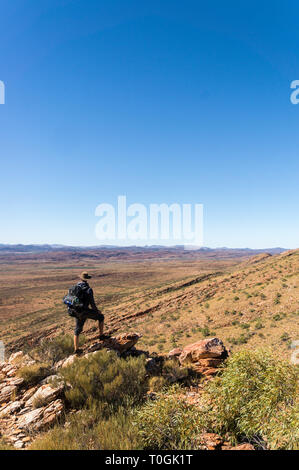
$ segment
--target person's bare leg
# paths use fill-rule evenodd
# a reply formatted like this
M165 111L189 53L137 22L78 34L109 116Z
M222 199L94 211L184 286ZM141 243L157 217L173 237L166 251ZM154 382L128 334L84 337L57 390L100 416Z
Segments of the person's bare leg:
M79 337L78 335L74 335L74 347L75 351L77 351L79 344Z
M99 321L99 332L100 336L103 335L104 327L104 321Z

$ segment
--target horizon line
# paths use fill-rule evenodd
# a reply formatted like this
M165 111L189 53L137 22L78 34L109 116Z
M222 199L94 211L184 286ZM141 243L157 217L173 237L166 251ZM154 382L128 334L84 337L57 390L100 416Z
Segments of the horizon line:
M64 248L84 248L88 249L109 248L123 248L121 249L130 248L167 248L183 248L187 249L188 245L181 244L173 245L154 244L144 245L114 245L110 244L92 245L74 245L55 243L4 243L0 242L0 247L16 247L18 246L27 247L31 246L36 247L41 247ZM297 249L295 248L287 248L280 246L254 248L246 246L240 247L218 246L215 247L190 245L190 250L210 249L211 250L227 249L236 250L273 250L277 249L284 250Z

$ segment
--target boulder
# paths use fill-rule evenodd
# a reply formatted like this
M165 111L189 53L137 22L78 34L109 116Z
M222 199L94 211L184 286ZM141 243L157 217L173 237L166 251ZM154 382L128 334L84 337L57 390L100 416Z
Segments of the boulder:
M40 428L43 428L48 427L53 425L62 414L62 413L64 409L64 404L62 400L58 399L51 403L50 403L44 411L43 419Z
M4 384L6 385L0 390L0 404L3 403L10 401L13 397L17 390L17 387L13 385L8 385Z
M220 448L223 443L223 439L220 435L213 433L202 433L200 437L200 447L206 450L216 450Z
M194 367L193 367L196 372L201 374L205 376L211 376L215 375L218 371L218 369L217 368L201 367L199 365L199 367L195 365Z
M56 387L53 387L49 384L45 384L38 388L38 389L27 401L25 405L28 406L34 406L34 402L41 403L43 406L51 402L57 398L62 392L64 385L62 384Z
M125 333L115 337L111 337L98 342L92 344L87 350L87 352L91 352L106 348L112 350L116 351L117 353L122 354L133 348L138 341L141 337L141 335L136 333Z
M73 363L77 357L76 355L72 355L65 359L60 360L62 361L57 362L55 366L55 370L58 370L59 368L63 368L68 366L72 364L74 364Z
M8 376L8 374L14 374L16 371L17 370L15 366L11 364L7 363L6 364L5 362L4 367L2 367L1 372L6 376Z
M12 364L17 364L21 362L24 358L25 355L24 355L23 351L19 351L12 354L11 355L8 360L9 363Z
M54 382L58 382L57 383L62 381L62 377L60 375L54 374L49 376L48 376L40 382L40 385L50 384Z
M38 388L39 387L35 386L29 389L24 393L23 397L22 397L25 402L35 393Z
M22 415L18 418L17 425L18 428L27 430L32 429L30 428L35 429L37 425L41 420L43 415L44 410L45 409L41 407L28 412Z
M209 358L217 358L223 360L229 355L222 341L215 337L213 338L208 338L189 345L185 347L179 357L180 364L187 364L198 363L200 360Z
M167 356L168 356L169 359L178 359L182 352L182 349L180 348L177 348L173 349L169 352Z
M17 449L21 449L25 447L25 442L22 441L24 440L18 440L14 443L14 447Z
M29 431L39 431L48 427L55 423L56 421L61 415L64 409L64 404L61 399L57 399L45 407L41 407L30 411L18 417L18 419L15 425L18 429Z
M10 403L1 409L0 414L0 419L2 419L20 410L20 409L23 405L23 402L19 401L15 401L15 402Z
M7 380L7 384L10 385L16 386L19 387L24 384L25 381L24 380L22 377L12 377L14 378L10 378Z
M141 335L136 333L126 333L110 339L112 343L111 348L117 351L121 354L131 349L138 341L141 337Z
M23 351L19 351L14 353L9 357L8 362L9 364L19 368L20 367L27 365L31 365L35 363L36 361L31 358L30 357L27 353L26 355Z
M242 451L246 450L245 451L249 450L254 451L255 449L253 445L249 443L243 443L245 444L240 444L236 446L232 446L226 445L221 447L221 450L227 450Z
M218 367L223 361L223 359L219 358L207 358L199 360L196 364L197 365L201 367Z

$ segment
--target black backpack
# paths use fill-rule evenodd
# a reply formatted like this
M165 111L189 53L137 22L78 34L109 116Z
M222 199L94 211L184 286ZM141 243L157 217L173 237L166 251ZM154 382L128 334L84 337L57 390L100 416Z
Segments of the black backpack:
M86 291L88 287L85 288L79 283L70 288L68 293L63 299L63 303L69 307L72 310L78 313L80 313L82 310L84 306L84 301L86 297Z

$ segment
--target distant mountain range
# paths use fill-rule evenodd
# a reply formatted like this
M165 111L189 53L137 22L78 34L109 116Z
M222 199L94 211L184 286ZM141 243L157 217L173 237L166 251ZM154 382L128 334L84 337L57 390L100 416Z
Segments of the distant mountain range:
M108 245L92 246L70 246L54 244L31 244L27 245L21 244L0 244L0 253L33 253L64 252L85 251L83 252L93 251L110 250L122 252L150 252L154 251L169 252L181 251L185 248L180 245L167 247L167 246L154 245L141 247L139 246L132 246L124 247ZM230 248L224 247L214 248L204 247L198 248L194 247L190 247L190 251L209 252L221 252L225 251L234 252L240 252L244 254L253 255L266 252L272 254L278 254L287 250L281 247L260 249L242 248Z

